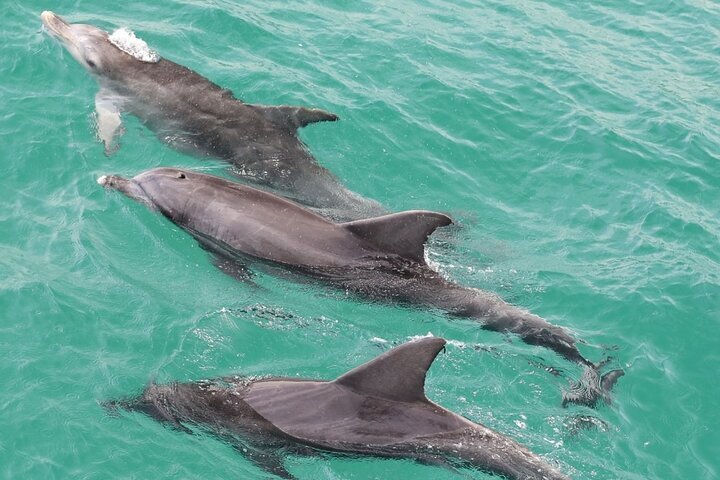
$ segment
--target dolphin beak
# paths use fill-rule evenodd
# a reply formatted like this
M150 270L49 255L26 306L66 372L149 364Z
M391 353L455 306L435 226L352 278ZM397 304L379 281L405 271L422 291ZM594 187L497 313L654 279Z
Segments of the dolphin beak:
M103 175L97 179L97 183L102 186L108 189L118 190L124 193L128 190L135 188L141 188L131 180L125 178L120 176L114 175Z
M151 199L139 184L132 179L127 179L123 177L115 175L103 175L97 179L97 183L105 188L119 191L130 198L144 204L150 208L155 209L155 206Z
M70 24L54 13L50 11L43 11L40 16L43 24L51 34L63 40L70 41Z

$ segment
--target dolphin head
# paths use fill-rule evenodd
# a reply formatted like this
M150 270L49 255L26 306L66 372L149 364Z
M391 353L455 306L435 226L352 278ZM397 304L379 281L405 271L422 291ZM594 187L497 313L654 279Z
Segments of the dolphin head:
M163 167L146 171L130 179L115 175L104 175L96 181L105 188L117 190L129 197L144 204L152 209L158 210L165 215L175 220L184 214L184 208L188 205L189 191L197 186L196 175L192 172L180 169Z
M107 401L102 403L108 413L115 415L119 410L136 411L147 415L178 430L184 431L187 433L193 433L188 428L181 424L176 412L173 407L177 406L182 407L182 400L188 396L184 390L189 390L185 385L178 384L160 385L152 383L145 388L142 394L136 397L127 399Z
M120 72L130 63L136 62L140 63L157 61L157 59L151 60L143 59L139 55L134 55L129 51L123 51L113 39L113 35L95 26L83 24L70 24L54 13L49 11L44 11L41 15L42 23L51 35L58 39L75 59L92 74L103 77L114 77L116 72Z

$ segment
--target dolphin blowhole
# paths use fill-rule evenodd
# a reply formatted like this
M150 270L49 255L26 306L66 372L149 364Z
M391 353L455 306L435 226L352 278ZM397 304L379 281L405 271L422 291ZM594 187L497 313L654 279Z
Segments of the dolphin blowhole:
M108 41L125 53L140 61L148 63L156 63L160 61L160 56L155 50L151 49L145 41L137 37L133 31L125 27L120 27L108 36Z

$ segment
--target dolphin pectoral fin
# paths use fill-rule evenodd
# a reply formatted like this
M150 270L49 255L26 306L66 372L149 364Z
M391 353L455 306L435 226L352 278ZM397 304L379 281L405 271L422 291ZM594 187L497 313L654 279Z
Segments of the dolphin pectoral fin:
M279 126L288 128L294 130L304 127L312 123L324 121L334 121L338 120L338 116L329 112L319 109L311 109L303 107L283 106L266 106L256 105L254 107L261 111L269 121Z
M239 444L232 444L235 450L261 469L279 478L291 480L296 478L286 469L280 456L274 453L249 447Z
M119 149L118 138L124 131L117 99L110 95L105 90L101 90L96 96L95 101L97 128L97 137L104 143L105 149L105 154L109 156L116 152Z
M233 260L211 252L212 262L214 266L227 275L254 288L261 289L252 279L253 273L248 267Z
M221 271L234 279L244 283L251 287L261 290L262 288L252 280L253 274L249 267L240 261L237 257L226 251L219 245L203 235L197 233L193 235L201 248L209 253L212 264Z
M319 109L310 109L302 107L290 107L294 112L295 119L299 127L304 127L312 123L328 121L335 121L340 120L338 116L329 112Z
M435 456L423 456L413 459L417 464L425 466L440 468L444 469L456 475L461 475L468 479L467 475L463 475L461 471L447 459L441 457Z

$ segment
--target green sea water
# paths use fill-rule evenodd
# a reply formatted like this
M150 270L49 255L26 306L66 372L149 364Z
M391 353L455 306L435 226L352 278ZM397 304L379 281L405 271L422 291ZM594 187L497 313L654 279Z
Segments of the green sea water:
M517 439L576 479L715 479L720 475L720 254L720 3L701 0L630 2L489 1L293 2L168 0L111 2L74 0L53 2L3 0L0 37L0 477L9 479L200 478L266 478L266 474L215 437L179 433L138 414L107 415L100 402L139 393L148 382L190 381L234 373L287 375L330 379L406 340L430 332L452 341L430 370L426 394L441 405ZM581 371L551 352L434 312L359 301L334 291L259 274L254 288L221 273L188 235L145 207L98 186L94 179L109 172L130 176L155 166L176 165L226 175L222 163L188 157L165 146L135 118L126 117L120 151L107 158L95 136L92 113L96 83L40 26L39 13L45 9L108 29L129 27L165 57L188 66L250 103L309 105L339 114L341 122L311 126L300 133L316 158L353 190L394 210L427 208L451 214L459 225L432 241L427 254L433 265L458 282L491 291L573 331L585 356L595 361L609 356L627 372L614 389L611 406L562 408L560 392ZM457 472L410 462L362 458L287 456L287 468L300 479L457 478ZM464 470L472 478L489 478L484 473Z

